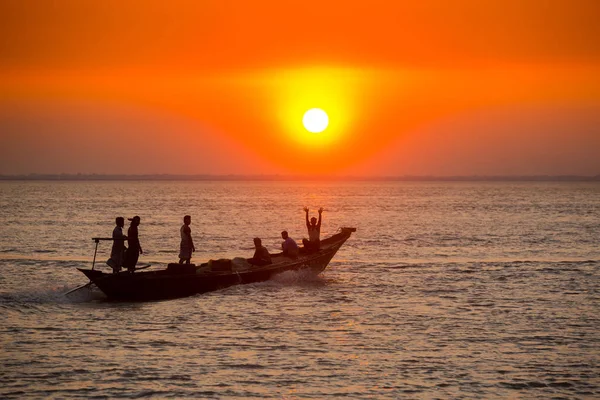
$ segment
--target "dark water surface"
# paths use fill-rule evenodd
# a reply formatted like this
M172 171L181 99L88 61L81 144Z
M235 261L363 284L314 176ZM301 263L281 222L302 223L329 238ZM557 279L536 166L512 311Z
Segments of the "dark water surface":
M592 183L447 183L175 182L0 182L0 398L139 398L361 398L600 398L600 185ZM185 214L193 215L192 232L199 246L194 260L252 255L252 238L259 235L270 250L277 250L282 228L298 241L305 235L302 207L325 207L322 237L331 235L341 226L355 226L359 229L342 248L322 276L288 272L268 281L170 301L140 303L106 302L98 292L84 292L68 299L62 293L87 281L75 268L90 265L94 247L91 236L110 236L115 216L141 215L140 237L145 253L139 260L157 267L177 259L180 221ZM99 248L100 268L111 250L107 244Z

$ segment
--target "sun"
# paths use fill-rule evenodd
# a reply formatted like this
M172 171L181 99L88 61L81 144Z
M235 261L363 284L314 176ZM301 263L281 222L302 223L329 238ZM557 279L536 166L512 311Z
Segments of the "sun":
M302 121L304 126L309 132L314 133L319 133L324 131L327 127L329 123L329 118L326 112L319 108L312 108L305 112Z

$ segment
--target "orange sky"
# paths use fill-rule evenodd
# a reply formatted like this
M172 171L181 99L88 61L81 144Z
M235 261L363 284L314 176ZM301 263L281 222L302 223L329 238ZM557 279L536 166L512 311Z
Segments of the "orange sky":
M409 175L532 174L600 174L600 159L594 150L600 146L600 1L444 1L396 2L376 0L365 2L329 1L66 1L5 0L0 3L0 174L51 173L302 174ZM301 125L303 111L320 106L330 115L330 127L321 134L309 134Z

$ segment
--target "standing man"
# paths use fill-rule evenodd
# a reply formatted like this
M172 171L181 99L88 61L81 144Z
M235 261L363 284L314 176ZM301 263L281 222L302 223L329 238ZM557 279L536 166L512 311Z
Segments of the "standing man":
M113 231L112 236L113 242L110 259L108 260L107 264L112 267L114 273L119 273L123 265L126 248L125 247L124 242L127 238L123 233L122 229L124 226L124 218L122 217L115 218L116 226Z
M306 214L306 224L308 232L309 239L304 238L302 241L305 249L308 251L318 251L320 248L320 232L322 216L323 208L319 208L318 213L319 217L317 223L317 218L312 217L309 223L308 215L309 211L308 207L305 207L304 210Z
M190 264L192 252L195 252L195 247L192 239L190 226L191 222L191 215L185 215L183 221L184 223L180 229L181 241L180 245L179 264L184 264L182 263Z
M144 254L139 240L138 233L138 227L140 224L141 220L139 216L133 216L135 217L127 219L132 222L131 223L128 229L127 239L128 243L128 248L125 254L125 258L123 266L127 268L130 273L133 273L138 260L140 254Z

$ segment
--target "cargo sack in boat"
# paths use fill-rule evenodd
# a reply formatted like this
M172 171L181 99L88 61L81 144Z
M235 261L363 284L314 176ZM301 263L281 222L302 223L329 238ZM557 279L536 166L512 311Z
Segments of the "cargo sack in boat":
M210 268L211 271L227 272L231 272L232 271L232 267L231 260L229 259L219 259L217 260L209 260L208 264Z
M194 264L186 264L170 263L167 267L167 271L172 274L193 274L196 272L196 268Z
M242 271L250 269L253 265L249 263L246 258L240 257L236 257L232 259L232 269L235 271Z

